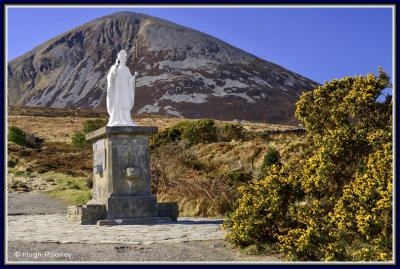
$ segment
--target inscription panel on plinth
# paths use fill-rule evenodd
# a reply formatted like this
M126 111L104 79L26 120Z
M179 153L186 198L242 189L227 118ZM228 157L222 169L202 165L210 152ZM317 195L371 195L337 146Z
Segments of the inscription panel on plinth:
M127 195L146 196L150 195L150 183L149 150L148 146L149 140L149 136L128 136L120 135L111 139L112 156L113 170L112 168L113 188L113 195Z
M94 151L94 174L103 174L103 173L106 169L106 152L104 148L103 149Z

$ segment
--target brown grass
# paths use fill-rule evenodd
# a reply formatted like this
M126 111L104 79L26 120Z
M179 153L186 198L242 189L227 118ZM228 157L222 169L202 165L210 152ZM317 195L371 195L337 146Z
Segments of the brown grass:
M272 146L282 153L288 144L304 140L305 134L271 134L267 140L258 137L250 141L236 141L207 144L199 144L191 147L183 141L166 145L153 151L151 159L152 187L152 193L158 196L160 201L178 201L181 216L206 216L213 217L222 216L234 209L234 203L238 197L238 192L220 175L228 171L241 171L253 173L254 179L259 176L264 156ZM45 140L39 148L27 148L8 142L8 160L13 160L17 162L16 169L20 171L27 171L41 173L54 172L74 178L83 178L90 185L92 178L92 150L75 148L71 145L73 133L82 129L82 123L88 119L107 118L107 113L103 111L16 107L9 107L8 125L14 125L25 131ZM157 126L160 130L187 119L144 115L133 115L138 125ZM244 128L251 131L258 132L270 129L287 129L293 126L274 125L258 123L242 123ZM232 122L215 121L217 126ZM217 175L210 178L210 174ZM289 150L290 154L295 154ZM292 151L297 149L293 147Z
M154 150L151 160L152 182L152 191L163 201L178 201L181 216L203 216L214 217L223 216L234 210L235 202L239 195L236 189L222 176L224 172L233 171L251 172L254 178L258 178L262 175L261 167L265 155L272 146L281 151L290 144L299 143L304 139L304 134L292 135L284 135L272 135L271 139L267 141L258 139L243 142L239 141L228 143L224 142L208 144L200 144L190 147L183 141L170 143Z
M89 119L102 118L108 119L108 115L106 111L70 109L35 107L13 106L8 106L8 124L23 128L30 128L42 138L47 138L51 141L56 141L61 142L65 136L71 138L71 132L80 130L82 122ZM156 126L160 130L173 125L181 121L193 121L197 119L186 119L155 115L139 114L141 115L133 114L132 117L138 124L144 126ZM246 130L257 132L274 129L282 130L287 129L297 128L297 126L283 125L263 123L252 123L241 123ZM222 121L216 120L215 123L218 127L228 123L236 123L231 121ZM56 140L52 135L56 135Z
M17 167L26 171L34 171L40 173L44 173L50 171L58 172L77 177L84 177L91 181L92 165L92 149L78 149L68 144L56 142L49 142L45 143L39 148L27 148L15 144L11 142L8 142L8 159L13 160L17 162Z

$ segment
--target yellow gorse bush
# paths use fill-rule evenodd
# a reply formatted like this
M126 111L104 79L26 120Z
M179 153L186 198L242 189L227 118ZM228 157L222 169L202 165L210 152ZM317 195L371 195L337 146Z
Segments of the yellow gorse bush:
M237 246L255 245L260 247L267 242L272 242L292 260L335 261L392 261L392 103L391 96L387 96L384 102L377 101L383 90L391 86L388 75L379 68L379 77L374 75L347 77L326 82L313 92L303 93L297 105L296 116L305 123L308 136L308 147L312 150L310 156L299 154L297 163L291 155L291 162L282 167L271 167L265 179L256 181L239 189L242 195L238 202L238 208L223 226L228 229L227 238Z
M265 179L259 180L253 180L250 184L240 187L239 190L242 195L238 202L238 208L228 220L224 223L223 228L229 229L227 236L230 241L237 245L246 246L254 243L260 245L266 242L275 242L282 231L289 228L291 224L291 219L286 218L291 209L289 206L296 197L298 187L298 183L296 178L286 173L284 169L276 165L272 165Z

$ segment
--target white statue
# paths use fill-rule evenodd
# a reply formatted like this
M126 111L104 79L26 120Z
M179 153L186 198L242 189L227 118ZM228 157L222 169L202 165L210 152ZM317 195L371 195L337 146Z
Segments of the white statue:
M107 126L136 126L136 123L132 120L130 112L134 105L135 91L135 81L138 74L136 71L134 76L132 76L128 67L125 65L126 61L126 54L125 50L121 50L118 54L118 57L115 64L111 68L107 76L107 110L110 117Z

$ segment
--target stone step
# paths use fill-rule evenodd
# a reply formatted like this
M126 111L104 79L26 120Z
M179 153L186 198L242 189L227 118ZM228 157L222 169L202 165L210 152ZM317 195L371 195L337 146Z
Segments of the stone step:
M135 225L153 224L162 223L173 222L173 219L169 217L145 217L141 218L137 218L117 219L112 219L98 220L97 223L98 226L115 225Z

